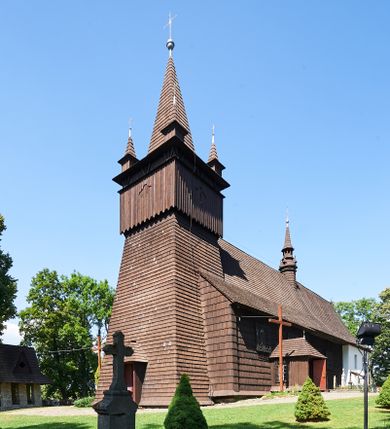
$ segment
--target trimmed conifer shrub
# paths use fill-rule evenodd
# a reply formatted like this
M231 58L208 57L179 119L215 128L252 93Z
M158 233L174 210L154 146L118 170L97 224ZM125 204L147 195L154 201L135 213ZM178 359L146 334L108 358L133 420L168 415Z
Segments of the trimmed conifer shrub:
M324 421L329 420L330 412L323 398L319 388L314 384L312 380L308 377L305 382L299 395L295 408L295 414L296 420L300 422L315 421Z
M165 429L208 429L207 423L203 415L198 402L193 394L188 375L182 374L178 385L169 407L167 415L164 421L164 425Z
M381 408L385 408L390 409L390 374L382 386L381 391L377 399L376 400L376 405Z

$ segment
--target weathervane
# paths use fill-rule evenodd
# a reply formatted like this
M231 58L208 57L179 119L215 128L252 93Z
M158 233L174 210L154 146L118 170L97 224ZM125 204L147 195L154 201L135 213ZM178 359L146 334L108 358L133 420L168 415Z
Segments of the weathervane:
M169 55L170 57L172 56L172 52L174 48L175 45L173 40L172 37L172 24L173 20L178 16L176 15L175 14L172 18L171 12L169 12L169 18L167 23L164 27L164 29L168 27L169 29L169 38L166 44L167 47L169 51Z

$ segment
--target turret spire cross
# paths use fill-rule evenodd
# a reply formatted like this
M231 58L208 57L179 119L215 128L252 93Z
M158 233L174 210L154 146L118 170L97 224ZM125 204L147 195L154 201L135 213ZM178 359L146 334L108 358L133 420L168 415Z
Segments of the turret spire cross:
M178 16L176 15L172 16L171 13L172 12L169 12L169 16L168 21L164 27L164 29L168 27L169 29L169 38L171 41L172 37L172 26L173 20Z
M172 16L170 11L169 13L169 18L167 23L164 27L164 29L168 27L169 29L169 38L166 44L167 47L169 51L169 55L170 57L172 56L172 52L174 48L175 45L173 40L172 37L172 26L173 20L178 16L176 15Z
M131 117L129 117L128 122L128 136L129 138L132 137L132 130L133 118Z

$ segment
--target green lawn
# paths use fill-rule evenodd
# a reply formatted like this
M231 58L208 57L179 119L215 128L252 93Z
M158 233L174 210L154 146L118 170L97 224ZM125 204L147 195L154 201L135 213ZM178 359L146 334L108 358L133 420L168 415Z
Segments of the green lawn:
M284 429L299 428L344 429L361 429L363 425L363 399L332 400L327 402L332 414L330 421L321 423L299 424L295 422L293 416L294 404L273 404L261 406L254 406L227 408L208 408L204 412L208 422L210 429ZM10 413L4 412L0 414L0 429L6 429L17 428L24 429L28 428L39 429L96 429L96 417L44 417L14 416ZM369 429L390 429L390 411L386 411L375 408L373 399L370 404ZM137 415L137 429L161 429L165 413L145 413Z

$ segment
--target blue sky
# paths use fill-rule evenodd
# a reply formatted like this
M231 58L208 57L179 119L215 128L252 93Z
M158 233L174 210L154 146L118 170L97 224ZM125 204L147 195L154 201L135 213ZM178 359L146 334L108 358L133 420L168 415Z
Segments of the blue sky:
M376 295L390 284L388 266L389 220L390 60L390 4L385 1L234 1L194 2L164 1L37 1L3 0L0 4L0 208L8 227L1 245L14 257L13 275L19 279L17 305L22 310L32 276L46 266L66 275L75 270L116 285L123 241L118 232L119 206L116 184L110 180L120 171L116 161L122 156L126 143L128 118L133 117L133 134L138 158L147 152L167 58L165 22L169 11L177 15L173 30L176 45L174 58L198 156L207 158L214 122L219 156L226 167L224 176L232 186L225 191L224 238L272 266L279 266L287 205L290 213L292 238L299 266L298 280L328 299L347 300Z

